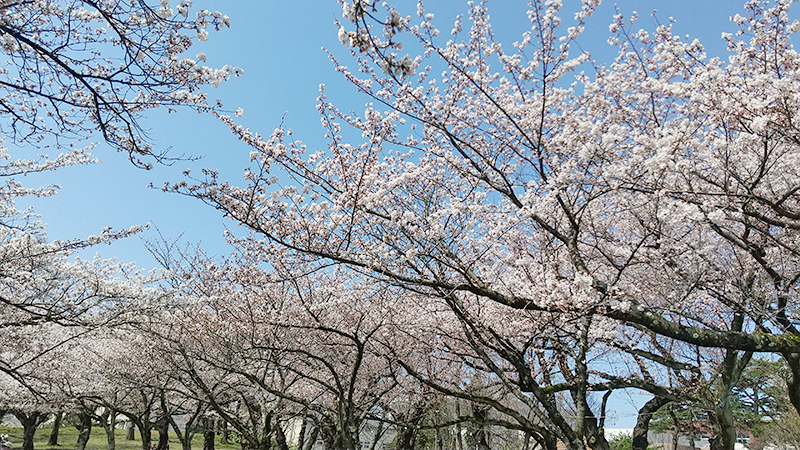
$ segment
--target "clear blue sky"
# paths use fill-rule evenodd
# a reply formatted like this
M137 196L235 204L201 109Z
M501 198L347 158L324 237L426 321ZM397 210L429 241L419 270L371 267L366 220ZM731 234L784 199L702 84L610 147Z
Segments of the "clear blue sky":
M194 6L221 11L231 17L231 28L212 33L208 41L191 49L191 56L200 51L207 53L211 66L226 64L243 68L244 75L210 91L210 99L221 98L226 109L244 108L241 124L267 134L283 120L309 147L324 147L323 134L315 107L319 84L326 84L329 97L335 102L360 111L368 100L357 96L333 69L322 47L328 48L346 60L347 50L339 44L333 21L342 15L336 0L218 0L210 1L196 0ZM224 125L211 117L185 110L171 114L153 110L144 123L160 149L171 147L173 155L204 156L197 162L178 162L172 167L157 167L150 172L137 169L121 154L114 153L101 143L93 153L104 161L99 165L68 168L44 178L31 177L20 181L29 185L55 181L63 186L61 193L54 197L30 202L48 225L50 239L65 239L96 234L104 227L125 228L135 224L153 223L171 240L183 234L184 242L201 243L209 254L226 253L222 233L226 225L237 231L236 226L223 220L218 212L195 200L146 188L147 183L160 185L167 180L180 180L183 169L209 167L220 169L223 178L236 182L247 165L249 149L232 136ZM620 1L619 8L626 15L635 9L640 15L639 27L654 29L651 12L657 8L659 21L666 23L671 15L678 21L674 29L680 34L701 38L710 54L724 56L720 32L735 30L727 18L743 11L743 3L718 0L686 0L652 1ZM525 32L525 2L517 0L494 0L489 3L493 26L499 37L509 43ZM609 24L614 13L614 3L607 2L591 19L581 45L599 62L609 62L615 54L606 42ZM148 269L155 265L138 237L95 248L105 257L116 257ZM435 24L448 31L455 16L466 11L466 0L428 0L425 5L435 13ZM607 427L632 427L636 420L626 398L615 401L618 420L608 422ZM564 17L568 19L579 1L564 0ZM402 15L415 13L414 3L405 0L400 8ZM155 232L144 233L144 238L155 238ZM646 398L641 396L632 400L640 404ZM26 206L26 198L18 206Z

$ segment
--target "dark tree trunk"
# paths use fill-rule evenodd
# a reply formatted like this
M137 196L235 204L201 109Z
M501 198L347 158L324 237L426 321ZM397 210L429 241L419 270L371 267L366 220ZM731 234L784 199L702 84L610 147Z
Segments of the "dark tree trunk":
M206 407L205 403L199 402L195 406L194 410L190 413L186 412L184 415L184 425L182 431L172 415L165 415L169 426L171 426L174 433L181 444L182 450L191 450L192 446L192 441L195 434L197 425L202 425L204 430L211 429L213 433L213 424L209 422L208 418L203 417ZM169 409L166 395L162 393L162 411L168 411Z
M711 450L734 450L736 439L736 433L730 396L726 394L722 394L722 398L718 401L715 414L719 432L710 442Z
M78 422L76 425L76 427L79 431L78 437L76 445L76 450L85 450L87 444L91 434L92 422L91 416L88 412L82 411L78 414Z
M415 427L409 426L402 426L397 430L397 434L395 439L396 445L396 450L415 450L416 443L416 439L418 431Z
M381 421L375 429L375 432L370 443L369 450L376 450L384 433L384 423ZM438 433L438 428L437 431Z
M44 422L48 415L43 413L33 412L28 414L23 412L13 412L13 414L23 426L23 442L21 450L33 450L34 448L33 442L36 430L39 425Z
M217 423L221 423L220 438L220 440L221 444L228 445L229 443L229 433L227 421L221 420Z
M719 394L714 410L715 421L719 432L714 437L711 441L711 450L734 450L736 439L736 428L733 415L733 389L737 384L745 368L753 356L753 352L743 352L727 349L722 365ZM742 331L744 318L742 314L735 313L731 326L732 331Z
M116 418L119 412L106 408L102 414L96 415L96 419L103 428L106 434L107 446L107 450L115 450L116 444L115 434L116 424Z
M169 446L169 439L168 430L169 424L166 418L160 418L156 423L155 427L158 433L158 440L156 450L168 450Z
M22 450L34 450L33 442L35 434L36 427L34 426L32 427L24 426L23 435L23 443Z
M547 450L557 450L558 446L558 440L550 433L540 435L541 439L543 442L543 447Z
M633 431L633 437L632 450L646 450L649 444L647 435L649 430L649 425L654 413L662 407L669 403L669 400L663 397L654 397L643 405L643 407L639 410L636 424ZM677 442L677 431L676 429L675 438Z
M800 414L800 353L788 353L783 355L791 372L791 377L787 380L788 394L790 402L797 412Z
M142 450L151 450L152 438L151 434L152 426L148 419L144 422L137 422L136 425L139 430L140 435L142 444Z
M135 440L135 427L133 423L134 422L128 421L126 423L126 440Z
M318 425L319 434L323 442L323 448L326 450L345 450L337 447L337 439L335 427L327 423L323 423Z
M479 450L490 450L488 439L489 441L488 433L484 424L488 416L488 409L483 408L476 405L477 406L473 406L473 415L476 420L477 425L477 429L472 433L476 448Z
M580 406L579 411L583 411L584 420L583 429L586 444L593 450L609 450L610 448L604 433L604 411L606 402L611 391L608 391L603 400L603 408L601 408L601 419L597 418L590 408L586 397L587 393L585 388L574 389L573 396L577 398L577 402ZM581 373L578 379L586 380L585 374ZM578 365L583 373L585 365Z
M419 432L419 426L426 416L429 410L428 405L416 404L405 413L396 412L392 414L395 416L396 421L400 423L397 430L397 434L395 440L397 450L415 450L416 446L416 442Z
M457 422L455 426L454 446L455 450L463 450L462 430L460 422ZM456 401L455 407L456 409L456 416L460 418L461 414L459 403Z
M208 428L203 431L203 450L214 450L215 444L215 433L213 429Z
M107 450L115 450L116 446L115 429L115 424L111 423L108 427L104 427L106 432L107 442Z
M58 439L60 428L63 418L63 411L59 411L55 413L53 425L48 441L48 446L58 446Z

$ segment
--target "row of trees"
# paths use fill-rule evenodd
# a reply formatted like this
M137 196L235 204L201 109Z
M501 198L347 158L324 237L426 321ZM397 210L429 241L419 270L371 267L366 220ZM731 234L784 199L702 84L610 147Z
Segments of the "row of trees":
M24 449L31 449L34 429L50 413L68 411L83 432L77 447L82 450L93 422L105 427L109 450L114 449L114 425L122 420L131 421L141 433L143 449L151 448L151 432L158 432L158 447L166 447L168 426L173 429L184 450L190 450L195 433L210 428L209 421L227 424L245 449L310 448L319 440L326 449L387 448L555 448L571 434L584 433L581 444L593 448L610 448L604 436L605 418L614 414L606 403L612 391L635 388L655 395L641 407L632 445L646 448L648 427L693 439L698 432L708 433L717 448L728 422L735 432L749 429L756 437L755 446L795 443L797 415L789 404L785 362L757 358L744 361L735 381L726 386L725 352L677 346L662 348L663 358L640 349L612 347L610 337L592 330L584 317L544 322L536 315L490 304L470 306L481 313L467 320L441 299L383 286L338 269L313 276L279 275L274 268L267 270L243 256L216 263L196 256L172 263L175 287L185 293L157 311L150 311L112 329L96 330L40 356L39 372L25 368L26 387L4 379L3 412L13 412L26 429ZM514 354L521 372L507 361ZM187 282L188 267L194 267L191 283Z
M344 1L339 35L357 69L353 71L331 56L339 72L371 102L362 116L337 109L322 92L319 108L329 147L312 152L286 128L263 137L206 104L198 86L223 80L232 70L215 71L178 56L191 45L190 31L205 40L207 27L227 24L224 15L203 11L189 21L188 2L151 8L142 2L75 2L24 2L5 5L0 30L19 69L9 79L44 75L44 81L2 84L19 105L3 111L15 138L45 141L95 128L136 161L153 153L133 125L143 108L182 104L215 114L252 150L242 186L220 180L213 169L164 188L211 204L250 233L229 236L231 255L225 259L163 241L150 246L165 270L154 279L126 266L69 259L73 249L136 232L109 232L71 243L48 243L32 216L15 208L13 198L29 193L10 181L3 219L3 341L3 406L28 415L69 408L108 427L120 413L138 425L147 449L151 427L171 423L188 450L192 433L170 418L179 412L194 421L211 414L238 431L244 448L311 448L319 438L326 449L379 448L390 440L396 448L521 448L610 450L604 432L612 392L633 390L651 396L639 411L632 450L645 450L651 421L679 432L693 433L692 411L700 411L714 449L733 450L738 428L789 429L800 408L800 327L797 316L800 249L800 140L795 117L800 97L800 57L790 42L800 23L789 20L790 1L752 1L733 19L740 31L724 35L729 58L707 58L699 41L685 42L666 23L651 32L633 30L636 19L615 15L610 40L619 50L616 60L604 66L573 50L598 1L584 0L566 29L559 1L531 2L530 29L510 48L495 40L486 3L472 4L445 41L421 4L414 19L393 6L366 0ZM14 167L42 170L91 160L78 150L64 160L9 163L6 176L15 177ZM76 56L84 48L109 44L126 54L88 64ZM65 19L79 36L100 36L91 27L112 27L117 37L56 40ZM786 379L756 374L779 360ZM32 101L58 124L41 129ZM399 56L403 47L419 56Z

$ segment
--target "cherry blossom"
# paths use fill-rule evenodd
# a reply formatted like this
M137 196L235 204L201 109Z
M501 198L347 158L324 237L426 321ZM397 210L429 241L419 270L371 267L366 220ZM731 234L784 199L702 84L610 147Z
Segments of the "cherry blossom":
M203 86L214 86L234 75L238 76L242 70L227 66L214 68L203 65L205 55L192 59L185 54L195 41L206 41L209 29L217 30L229 26L229 18L219 12L193 7L190 0L164 1L157 5L136 1L39 0L20 2L4 2L0 7L0 51L8 61L0 71L2 106L0 110L0 126L8 139L42 148L66 148L70 142L90 139L97 131L112 147L129 154L132 161L147 168L151 163L141 159L146 156L165 157L162 153L154 150L139 122L143 112L151 108L187 106L203 111L213 108L207 104Z
M165 188L199 198L255 233L235 241L260 253L262 263L299 264L311 272L339 265L408 292L447 300L463 325L476 327L476 336L491 336L492 327L478 312L488 302L572 321L578 349L558 371L577 382L569 392L576 412L589 412L584 396L594 338L630 349L631 342L615 341L620 329L640 333L654 346L660 339L675 342L676 348L700 348L694 354L723 348L735 359L748 359L738 352L771 352L784 356L792 370L789 398L800 411L800 348L797 325L798 151L797 129L798 55L791 43L798 26L789 20L790 1L751 1L733 20L739 32L722 36L730 55L710 58L701 43L674 35L670 22L639 30L636 18L614 17L608 41L619 49L617 58L603 66L574 46L598 2L585 0L577 12L562 13L561 1L531 2L529 28L510 46L495 39L486 3L470 3L467 16L457 21L446 41L420 2L415 20L387 4L343 1L343 23L338 24L340 41L349 49L352 70L331 52L333 66L368 100L363 113L342 111L329 101L322 87L318 107L328 142L326 149L310 149L283 127L261 134L239 125L233 117L219 115L237 137L251 147L250 164L240 183L222 182L214 170ZM570 433L568 424L561 429L572 447L602 435L588 422Z

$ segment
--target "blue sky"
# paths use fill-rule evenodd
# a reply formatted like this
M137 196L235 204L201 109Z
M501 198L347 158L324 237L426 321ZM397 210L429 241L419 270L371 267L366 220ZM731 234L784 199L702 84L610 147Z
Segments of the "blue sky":
M225 222L219 213L196 200L147 188L151 182L157 186L168 180L180 180L183 169L209 167L220 169L223 178L236 182L247 165L249 149L237 140L222 123L209 116L185 110L171 114L152 110L143 123L159 149L171 148L172 155L203 156L199 161L179 161L171 167L157 167L151 171L138 170L125 157L100 144L93 153L104 162L91 166L67 168L55 174L21 180L24 184L60 183L63 190L55 197L29 201L47 224L50 239L65 239L96 234L104 227L125 228L135 224L153 223L166 238L201 244L210 255L226 253L222 234L226 225L237 231L235 224ZM341 9L335 0L217 0L209 1L195 0L195 6L221 11L231 17L231 28L212 33L208 41L192 48L190 53L205 52L212 67L227 64L244 69L244 75L210 91L210 99L220 98L227 110L244 109L241 124L266 134L282 121L312 148L324 148L323 133L315 107L320 83L325 83L330 100L361 112L367 100L358 97L334 70L322 47L329 49L346 60L348 53L338 42L334 20L341 17ZM619 1L619 8L626 15L635 9L640 15L639 27L654 29L650 13L656 8L662 24L675 17L675 31L700 38L711 55L724 56L720 32L735 30L728 18L742 11L742 3L718 0L686 0L652 1ZM511 43L525 31L525 1L495 0L488 4L494 28L501 40ZM610 2L603 5L590 21L580 45L599 62L611 62L615 52L606 42L615 4ZM135 262L142 268L149 269L155 265L138 236L111 245L92 248L105 256ZM425 5L435 13L434 23L448 31L456 15L466 11L466 0L429 0ZM626 398L615 401L618 419L606 425L610 427L632 427L636 420ZM564 0L564 18L580 4L574 0ZM399 9L403 15L416 12L413 2L405 1ZM152 229L141 237L153 239L157 236ZM646 397L632 399L634 403L642 403ZM23 198L18 206L28 206Z

